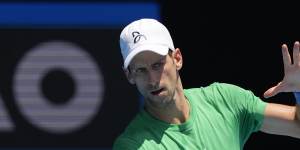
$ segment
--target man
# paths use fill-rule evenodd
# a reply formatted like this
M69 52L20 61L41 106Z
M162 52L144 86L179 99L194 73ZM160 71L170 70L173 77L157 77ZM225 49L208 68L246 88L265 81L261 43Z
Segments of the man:
M238 150L242 149L246 141L252 133L260 130L264 132L275 134L284 135L300 138L300 130L299 119L295 113L299 113L299 105L295 106L267 103L255 96L252 92L231 84L221 83L216 82L206 87L187 89L183 89L179 71L182 67L183 59L179 48L174 48L172 39L166 27L156 20L144 18L134 21L125 27L121 33L120 38L120 43L121 51L124 61L124 69L126 76L131 84L135 84L139 92L145 97L144 109L135 117L122 134L115 140L113 150L127 150L143 149L152 150L167 149L174 150L181 149L196 150L200 149L215 150ZM285 76L282 82L268 90L263 96L269 97L281 92L287 92L300 91L300 70L300 65L299 42L295 42L293 52L294 65L292 64L286 44L282 46L283 57L285 69Z

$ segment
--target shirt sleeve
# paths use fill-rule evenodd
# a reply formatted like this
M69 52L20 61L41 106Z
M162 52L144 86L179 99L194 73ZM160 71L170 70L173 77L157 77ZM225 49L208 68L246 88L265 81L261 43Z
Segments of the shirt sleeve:
M234 111L237 117L239 125L240 138L244 144L251 134L252 133L257 131L260 129L263 122L265 108L267 103L263 101L258 97L253 94L254 93L249 90L247 90L235 85L222 83L219 88L224 98L224 101L226 101L228 108L234 110Z

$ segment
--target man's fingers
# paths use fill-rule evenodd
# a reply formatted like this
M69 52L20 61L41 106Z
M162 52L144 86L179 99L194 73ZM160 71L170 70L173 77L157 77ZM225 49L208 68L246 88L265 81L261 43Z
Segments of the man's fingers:
M293 64L295 65L299 65L300 57L299 59L300 55L299 48L299 43L300 42L296 41L293 48Z
M272 87L266 91L263 95L266 99L267 98L277 95L275 94L278 94L278 92L277 88L279 87L275 86L273 87Z
M286 44L283 44L282 47L282 54L284 66L284 68L285 71L286 73L291 64L291 58L289 53L288 48Z
M281 92L285 92L283 91L285 88L286 87L284 82L279 82L277 85L270 88L265 92L263 96L266 98L268 98L276 95Z

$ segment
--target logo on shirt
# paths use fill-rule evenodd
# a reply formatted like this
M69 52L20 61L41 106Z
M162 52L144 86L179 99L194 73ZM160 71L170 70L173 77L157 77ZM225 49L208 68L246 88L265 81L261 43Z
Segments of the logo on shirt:
M144 38L144 40L147 40L146 36L142 34L141 35L138 31L134 31L133 33L132 31L132 35L134 39L134 44L135 44L141 40L141 38Z

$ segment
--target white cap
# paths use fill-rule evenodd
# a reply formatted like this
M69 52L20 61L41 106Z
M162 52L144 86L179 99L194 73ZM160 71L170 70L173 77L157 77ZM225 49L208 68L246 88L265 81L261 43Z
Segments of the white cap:
M124 68L126 69L130 63L134 56L143 51L151 51L161 55L167 55L169 49L174 50L175 50L171 36L167 28L161 23L154 19L143 18L132 22L125 27L122 31L120 35L120 47L124 62Z

